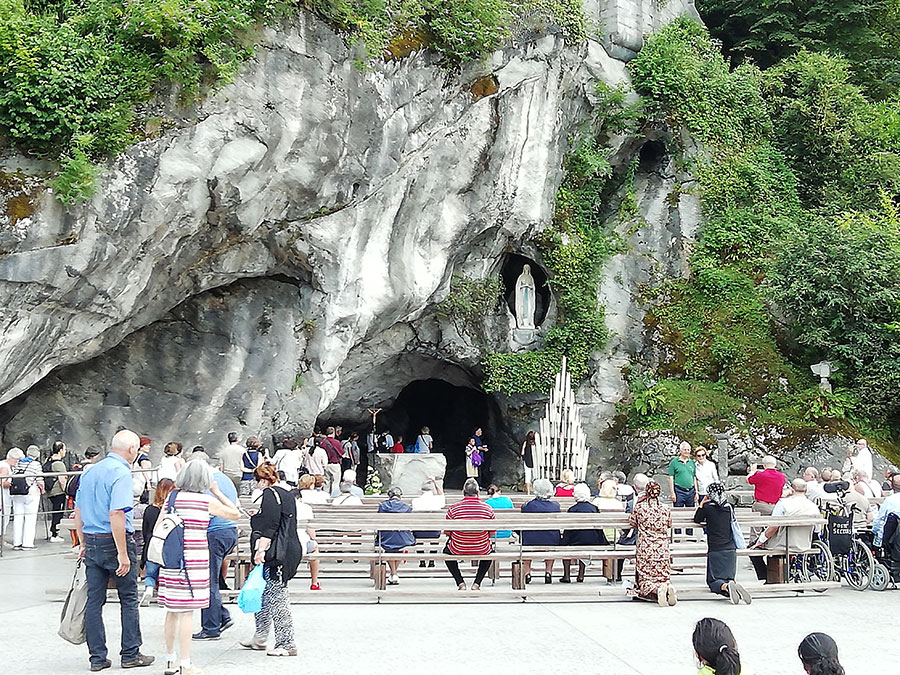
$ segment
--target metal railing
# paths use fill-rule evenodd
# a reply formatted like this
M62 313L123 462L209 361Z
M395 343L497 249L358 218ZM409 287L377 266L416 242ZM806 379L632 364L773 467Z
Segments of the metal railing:
M54 514L61 513L64 520L72 513L73 509L68 507L68 496L66 506L61 510L53 510L49 497L45 490L41 490L40 498L36 515L43 521L45 537L49 542L50 536L50 525ZM4 521L8 525L0 535L0 558L4 557L4 549L7 545L5 541L6 531L9 527L14 527L14 513L12 495L7 496L8 488L2 488L0 492L0 512L2 519L0 527ZM20 474L11 473L0 477L0 483L19 478L24 478L29 481L33 480L35 485L39 482L43 486L44 478L55 477L53 478L79 476L85 472L83 470L60 472L47 472ZM159 470L159 466L147 469L131 469L132 474L140 473L154 474Z

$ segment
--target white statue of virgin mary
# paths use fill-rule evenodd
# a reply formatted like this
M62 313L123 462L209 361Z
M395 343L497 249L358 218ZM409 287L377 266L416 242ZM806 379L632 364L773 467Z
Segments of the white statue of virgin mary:
M535 312L536 308L535 299L535 282L531 274L529 264L525 264L521 273L516 282L515 291L515 304L517 327L521 329L535 329Z

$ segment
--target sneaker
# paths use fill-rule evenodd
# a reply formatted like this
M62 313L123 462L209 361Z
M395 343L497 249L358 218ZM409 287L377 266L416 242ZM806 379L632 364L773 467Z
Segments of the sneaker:
M310 590L313 591L321 591L321 586L317 583L315 584L311 584L310 586Z
M666 593L668 605L671 606L675 606L677 603L677 593L675 588L670 582L667 586L667 593Z
M265 641L258 641L255 636L247 640L241 640L240 643L243 647L253 650L261 651L266 649Z
M146 586L141 598L140 603L140 607L147 607L149 606L154 594L154 588L151 586Z
M52 543L64 543L65 541L66 540L59 536L51 536L49 540Z
M736 605L740 603L740 596L736 584L733 580L727 583L727 590L729 599L732 605Z
M23 550L23 547L20 545L14 545L12 549L14 551L19 551Z
M288 657L297 655L297 649L290 649L282 647L278 647L267 651L267 656L282 657Z
M36 548L36 546L34 545L23 545L19 548L21 549L28 550L32 550Z
M398 585L399 583L399 579L397 575L390 575L387 580L387 583L391 585Z
M736 588L741 601L748 605L752 603L752 597L745 587L738 583L733 581L732 583Z
M474 583L473 583L471 587L471 590L474 591L480 591L480 584Z
M230 628L234 625L234 623L233 619L229 617L220 627L220 633Z
M164 675L179 675L180 671L180 666L175 662L168 661L164 670Z
M98 672L106 669L111 668L111 661L107 659L102 662L96 663L91 663L90 670L92 672Z
M143 654L139 654L136 658L121 662L121 667L126 669L150 666L155 661L155 657Z
M203 641L208 641L217 640L221 639L221 635L216 634L216 635L208 633L204 631L201 631L192 635L192 640Z

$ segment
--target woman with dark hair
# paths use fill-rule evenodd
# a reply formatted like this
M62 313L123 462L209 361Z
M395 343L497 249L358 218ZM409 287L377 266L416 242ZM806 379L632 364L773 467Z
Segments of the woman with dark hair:
M256 650L265 650L270 630L274 623L275 642L273 648L266 653L271 656L296 656L297 652L287 586L288 582L294 577L302 556L302 550L297 532L296 501L291 493L276 485L279 481L275 466L266 461L254 470L254 475L262 492L260 511L251 517L251 548L254 552L254 564L263 564L266 583L262 598L262 609L255 614L256 629L254 636L249 640L241 641L242 646Z
M526 494L531 494L532 472L534 465L534 456L536 445L536 436L534 431L529 431L526 435L520 451L520 456L522 457L524 473L524 483Z
M819 632L815 632L806 636L798 647L798 655L808 675L845 675L845 671L838 659L838 648L835 642L829 635Z
M670 581L671 569L671 559L669 545L669 534L672 523L671 511L659 501L662 487L655 481L648 481L643 497L638 499L633 511L629 516L629 524L637 530L637 541L635 554L636 584L635 592L639 598L647 600L656 600L660 606L673 605L677 604L677 595Z
M693 517L694 522L705 526L708 546L706 580L711 592L728 597L731 603L736 605L743 601L748 605L752 600L749 592L735 580L737 558L732 526L734 515L731 505L727 502L724 485L718 481L705 485L706 493Z
M142 527L143 543L141 559L141 565L144 569L144 583L145 589L140 602L141 606L148 607L158 580L160 565L147 560L148 549L154 529L161 511L169 495L175 487L175 482L168 478L162 478L157 484L153 498L153 503L144 510L142 521Z
M713 618L704 618L697 622L692 637L693 648L700 665L698 675L740 675L742 671L740 658L735 639L730 629L723 621Z

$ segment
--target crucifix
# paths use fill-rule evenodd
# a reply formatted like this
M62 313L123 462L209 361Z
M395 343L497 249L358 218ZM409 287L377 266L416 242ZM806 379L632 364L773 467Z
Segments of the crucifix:
M367 411L372 417L372 431L368 440L369 452L375 452L376 448L376 436L377 432L376 425L376 421L378 413L382 411L381 407L376 409L367 409Z

